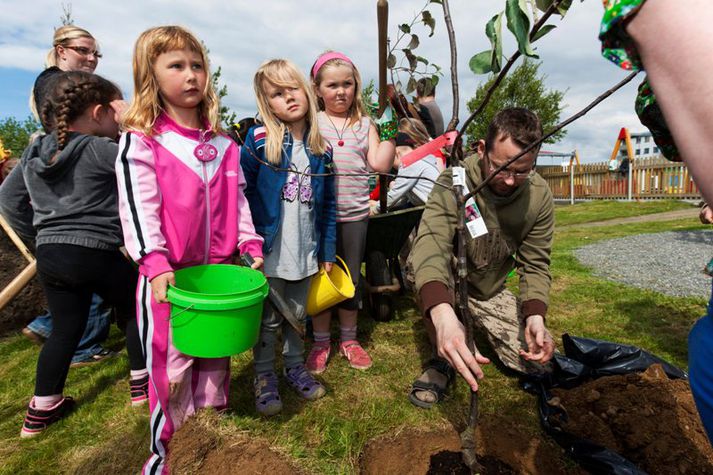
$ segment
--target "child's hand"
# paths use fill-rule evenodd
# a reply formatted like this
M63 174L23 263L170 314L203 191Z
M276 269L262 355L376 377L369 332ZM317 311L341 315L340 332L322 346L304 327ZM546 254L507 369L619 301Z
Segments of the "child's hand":
M261 257L256 257L254 258L254 262L251 266L251 268L255 270L259 270L262 268L264 261L265 260Z
M319 263L320 267L325 270L324 271L328 273L331 272L333 264L332 262L321 262L323 263Z
M174 272L170 271L164 273L157 276L150 282L153 296L155 301L158 303L168 303L167 296L167 289L169 284L175 285L175 277Z

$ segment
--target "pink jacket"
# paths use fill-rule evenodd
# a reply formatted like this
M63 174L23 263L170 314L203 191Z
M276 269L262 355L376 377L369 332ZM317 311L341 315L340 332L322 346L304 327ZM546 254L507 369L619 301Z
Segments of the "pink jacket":
M226 136L203 133L204 137L211 137L206 142L217 149L217 157L211 161L199 161L193 152L201 142L201 131L181 127L165 114L161 114L154 127L155 135L149 137L135 131L124 133L121 137L116 165L119 193L119 208L126 248L131 256L140 266L139 271L150 280L160 274L177 269L202 264L228 262L237 249L241 253L250 252L253 257L262 257L262 238L255 232L248 203L243 193L245 181L239 162L239 147Z

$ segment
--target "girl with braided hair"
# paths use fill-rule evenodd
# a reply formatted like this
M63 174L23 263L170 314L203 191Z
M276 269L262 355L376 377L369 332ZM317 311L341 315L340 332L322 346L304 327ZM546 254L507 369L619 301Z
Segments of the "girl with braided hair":
M53 317L54 329L42 348L37 365L35 393L29 404L20 437L36 436L65 415L74 405L73 398L62 395L72 356L85 328L93 292L116 308L117 323L124 332L131 371L131 403L140 404L148 399L148 378L137 329L134 293L138 274L120 251L122 239L114 164L118 149L115 140L119 130L112 101L122 98L119 89L107 80L87 72L61 72L49 93L42 111L43 119L55 132L37 138L23 153L18 169L24 190L15 190L29 195L33 212L32 225L37 229L36 244L37 271ZM17 215L16 220L26 219L26 215Z

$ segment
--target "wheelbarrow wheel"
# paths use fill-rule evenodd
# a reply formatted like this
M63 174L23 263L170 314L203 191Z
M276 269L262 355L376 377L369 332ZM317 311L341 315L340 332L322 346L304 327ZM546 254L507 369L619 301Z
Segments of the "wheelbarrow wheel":
M393 306L393 299L391 295L384 293L372 293L370 297L371 301L371 314L374 319L378 321L385 322L392 320L394 311Z

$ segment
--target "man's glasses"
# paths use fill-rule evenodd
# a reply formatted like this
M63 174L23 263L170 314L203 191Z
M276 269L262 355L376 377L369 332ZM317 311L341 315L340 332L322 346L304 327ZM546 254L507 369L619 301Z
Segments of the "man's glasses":
M529 170L528 172L518 173L506 169L499 171L498 176L505 178L512 178L515 180L524 180L531 177L536 173L534 169ZM488 165L489 173L492 174L499 167L494 167L486 153L486 158Z
M64 48L70 49L76 52L80 55L86 57L92 55L97 59L102 58L102 54L96 50L92 50L88 48L79 46L64 46Z

